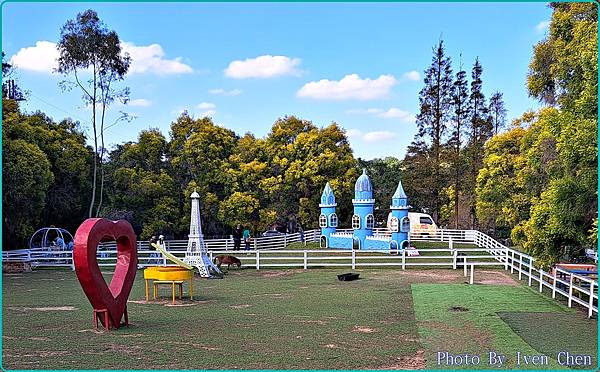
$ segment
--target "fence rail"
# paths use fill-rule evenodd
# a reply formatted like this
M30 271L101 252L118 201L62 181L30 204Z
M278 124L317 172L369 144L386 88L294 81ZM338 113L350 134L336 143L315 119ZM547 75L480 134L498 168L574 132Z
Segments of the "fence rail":
M529 286L537 285L539 291L549 290L553 298L560 296L565 297L570 308L575 303L586 308L590 317L595 313L598 314L598 284L595 280L557 268L549 272L535 266L535 258L505 246L487 235L476 230L462 230L440 229L436 231L411 231L411 241L448 243L447 248L431 248L419 249L420 256L410 256L406 250L396 251L375 251L324 249L316 250L288 250L289 243L302 241L300 234L289 234L280 236L252 238L250 250L233 250L233 239L205 239L211 260L217 254L235 254L245 267L251 267L258 270L266 268L279 268L344 267L352 269L371 267L397 267L404 270L408 267L443 267L455 269L462 268L464 276L469 276L469 282L473 284L475 268L494 266L498 266L517 274L519 280L527 280ZM72 252L68 250L52 250L41 248L24 250L2 251L2 261L29 262L35 267L73 267ZM149 246L147 242L138 242L138 262L141 267L159 265L170 266L168 260ZM114 266L116 262L116 246L114 242L99 245L97 255L99 266L106 267ZM167 251L181 258L185 257L188 240L172 240L165 242ZM321 234L319 230L304 231L304 241L317 242ZM384 235L389 234L388 229L374 229L376 234ZM340 232L351 232L341 229Z

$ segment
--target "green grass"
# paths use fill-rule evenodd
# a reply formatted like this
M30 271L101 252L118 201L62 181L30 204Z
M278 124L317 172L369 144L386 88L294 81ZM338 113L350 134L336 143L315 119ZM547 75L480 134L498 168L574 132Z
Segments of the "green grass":
M581 315L523 286L466 285L460 270L359 270L363 279L351 282L339 282L335 275L348 270L273 270L231 269L222 280L195 279L196 296L194 301L184 300L174 306L165 298L157 302L145 303L142 271L138 273L128 306L131 326L114 331L95 333L92 329L92 310L72 271L44 270L23 274L3 274L3 367L9 369L297 369L364 369L424 367L423 352L430 367L431 355L440 347L449 350L464 341L459 351L472 346L473 352L483 352L490 345L500 352L520 349L535 350L497 316L496 312L544 311L569 315L575 330L597 326L597 322L584 320ZM488 335L484 344L470 341L476 331ZM469 312L451 313L446 309L457 304L470 308ZM57 310L70 305L74 310Z
M494 351L507 356L508 367L518 369L555 369L564 368L556 363L556 352L562 350L593 355L593 363L597 366L597 321L587 320L582 315L552 299L538 294L531 287L503 285L449 285L412 284L415 311L422 340L428 350L428 367L437 369L436 351L447 351L451 353L470 353L484 356L489 351ZM516 364L516 352L527 355L546 354L551 362L546 366L528 366ZM478 368L485 369L490 368L485 357L480 366L470 366L465 368L472 369ZM536 314L536 321L531 323L532 313ZM462 311L451 311L456 307L463 307ZM571 332L561 333L564 329L571 329ZM502 319L511 319L508 323ZM515 338L515 329L519 337Z
M534 312L528 313L502 312L498 314L511 328L516 333L526 342L537 350L549 356L555 356L560 352L566 350L573 354L596 354L598 345L597 328L589 326L589 321L581 317L573 318L571 314L567 313L546 313ZM593 325L598 324L593 321Z

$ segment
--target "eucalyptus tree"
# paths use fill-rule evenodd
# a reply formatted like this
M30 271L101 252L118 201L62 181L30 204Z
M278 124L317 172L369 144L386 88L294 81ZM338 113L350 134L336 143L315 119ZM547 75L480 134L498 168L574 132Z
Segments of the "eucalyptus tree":
M102 159L104 152L104 125L106 110L117 98L126 103L130 91L126 88L119 90L115 89L114 84L119 81L123 80L129 68L131 59L127 53L123 53L119 38L115 30L110 30L100 19L94 10L86 10L64 24L60 32L60 39L57 45L59 53L57 72L72 78L61 82L61 87L68 90L74 88L79 89L82 93L82 98L85 104L91 108L91 125L93 129L94 151L92 193L88 216L92 217L96 198L98 162L102 165ZM100 133L102 149L98 160L98 118L100 122ZM97 216L101 206L101 201L96 210ZM102 186L99 199L102 200Z

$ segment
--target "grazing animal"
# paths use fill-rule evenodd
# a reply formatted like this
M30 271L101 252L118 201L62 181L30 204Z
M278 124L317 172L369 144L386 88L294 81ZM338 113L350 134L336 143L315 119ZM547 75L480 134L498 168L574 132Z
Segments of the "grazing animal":
M214 258L213 263L215 263L220 270L221 265L223 264L227 264L227 267L229 271L229 269L231 265L236 265L239 269L241 266L241 261L237 258L235 256L227 255L219 255Z

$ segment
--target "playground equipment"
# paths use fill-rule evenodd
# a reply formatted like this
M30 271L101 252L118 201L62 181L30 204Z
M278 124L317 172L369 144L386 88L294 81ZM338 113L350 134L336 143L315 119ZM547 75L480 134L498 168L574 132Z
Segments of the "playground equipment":
M156 249L168 259L179 267L172 267L156 266L148 267L144 271L146 301L149 301L149 291L150 283L153 282L153 299L157 299L158 287L162 285L170 285L172 292L172 302L175 303L176 291L176 285L179 290L179 297L182 298L183 294L183 285L184 281L188 281L188 291L190 299L193 299L193 283L194 267L189 265L167 251L162 245L155 243L151 243L151 246Z
M42 248L49 250L59 250L72 249L74 240L73 236L66 229L54 227L45 227L36 231L31 237L29 243L29 249Z
M101 323L107 330L120 327L124 315L125 325L128 325L127 302L137 270L137 251L136 236L130 224L126 220L113 221L101 218L91 218L84 221L76 231L73 255L73 262L78 279L93 308L94 327L97 328L99 318ZM99 267L97 260L97 244L116 240L117 248L117 261L110 285L106 284Z
M188 265L195 266L198 270L201 277L212 278L217 277L222 278L223 274L209 258L206 244L204 241L201 224L199 201L200 197L196 190L191 195L191 207L190 230L185 261Z
M391 210L388 227L391 234L374 234L375 220L373 212L375 203L371 181L364 169L362 174L355 182L355 196L352 201L354 208L354 213L352 217L352 225L353 233L337 232L338 218L335 212L337 205L333 191L327 182L321 197L319 224L321 228L320 247L325 248L357 249L364 250L385 250L397 252L406 249L409 245L410 221L408 215L408 211L411 207L407 204L408 200L400 180L392 199Z

